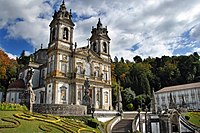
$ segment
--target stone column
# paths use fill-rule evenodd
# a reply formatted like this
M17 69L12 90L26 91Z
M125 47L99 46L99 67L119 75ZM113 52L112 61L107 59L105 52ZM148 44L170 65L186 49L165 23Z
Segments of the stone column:
M78 97L78 87L74 82L74 89L75 93L74 91L75 96L74 97L74 104L77 105Z
M93 87L93 97L92 95L93 99L93 101L92 104L93 102L95 109L96 107L96 89L97 88Z
M103 88L100 88L100 99L101 97L100 102L100 108L103 109L103 100L104 102L103 95Z
M113 110L112 105L112 90L110 88L109 93L109 110Z

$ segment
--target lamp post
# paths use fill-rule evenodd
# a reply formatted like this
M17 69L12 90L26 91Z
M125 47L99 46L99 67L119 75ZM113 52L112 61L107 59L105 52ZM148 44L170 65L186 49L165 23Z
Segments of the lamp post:
M138 110L137 110L139 115L139 131L141 131L141 125L140 124L141 124L140 120L141 122L140 118L140 114L141 110L140 105L138 106Z
M147 128L148 130L147 125L147 113L148 109L146 105L145 108L145 132L148 133Z
M91 110L92 112L91 111L92 115L92 118L94 118L95 107L93 103Z

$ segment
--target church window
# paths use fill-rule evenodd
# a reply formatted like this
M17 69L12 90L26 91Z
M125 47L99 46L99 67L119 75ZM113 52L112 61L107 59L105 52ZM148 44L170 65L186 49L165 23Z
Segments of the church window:
M60 86L61 92L61 98L62 100L66 100L66 89L68 89L64 86L62 86L61 88Z
M82 89L79 89L78 94L78 100L81 100L81 93Z
M86 66L85 75L90 76L91 76L91 64L90 63L86 63Z
M61 63L61 71L62 73L66 73L67 66L66 63Z
M63 39L69 40L68 39L68 28L65 27L63 31Z
M56 33L55 28L53 28L52 33L52 41L55 40L56 36L55 38Z
M82 68L83 67L79 66L77 68L77 74L81 74L82 70Z
M103 44L103 52L106 53L107 53L107 45L105 41Z
M53 70L53 62L50 62L50 72L54 71Z
M185 94L185 100L187 104L189 101L189 95L187 94Z
M20 91L19 96L19 97L17 98L22 99L23 95L22 91L21 93Z
M44 103L44 91L40 91L40 103Z
M108 92L104 92L104 99L105 103L108 103Z
M98 91L96 95L97 101L99 101L99 95Z
M97 52L97 46L95 41L93 44L93 51Z
M161 97L162 101L162 104L166 103L165 102L165 97L163 96Z
M104 72L103 79L106 80L107 80L107 72Z
M95 77L99 77L99 70L96 70L95 73Z

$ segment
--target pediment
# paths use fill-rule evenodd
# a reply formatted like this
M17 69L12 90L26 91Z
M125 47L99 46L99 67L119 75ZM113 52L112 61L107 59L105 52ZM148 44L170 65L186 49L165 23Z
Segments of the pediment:
M81 49L77 50L76 54L80 56L86 57L88 61L89 60L102 60L103 62L103 59L97 54L92 50L91 51L88 47L87 49Z

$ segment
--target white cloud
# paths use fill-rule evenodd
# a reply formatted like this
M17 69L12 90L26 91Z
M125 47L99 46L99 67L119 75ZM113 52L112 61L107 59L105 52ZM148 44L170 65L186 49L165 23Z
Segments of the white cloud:
M111 39L111 49L112 57L116 56L120 57L122 56L126 59L132 60L133 56L138 55L145 57L152 56L173 55L173 52L177 49L184 48L185 46L179 42L185 38L180 39L180 35L195 25L195 28L190 32L190 37L198 41L190 46L188 44L187 48L197 47L200 36L200 28L199 24L200 18L200 4L198 0L158 0L127 0L123 1L119 0L112 1L106 0L99 1L100 0L70 0L65 2L68 10L71 8L73 13L77 13L77 18L75 18L75 25L74 42L77 42L78 46L88 45L86 39L90 37L91 27L96 25L99 17L100 17L104 26L108 25L109 35ZM0 11L0 28L5 27L8 29L9 33L8 37L20 37L30 42L34 47L39 48L42 42L47 47L49 35L49 28L48 26L52 18L51 17L53 13L53 7L58 7L61 1L51 0L16 0L1 0ZM134 51L129 51L134 44L138 43L139 48ZM24 20L24 21L15 22L18 17ZM13 23L10 25L7 23Z
M12 55L14 54L8 53L6 51L6 53L10 59L16 59L17 55Z
M10 59L16 59L17 55L15 55L11 53L6 52L2 47L0 43L0 50L4 51L6 53Z

